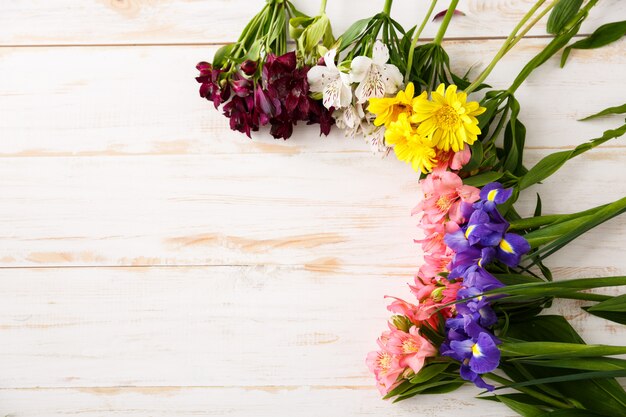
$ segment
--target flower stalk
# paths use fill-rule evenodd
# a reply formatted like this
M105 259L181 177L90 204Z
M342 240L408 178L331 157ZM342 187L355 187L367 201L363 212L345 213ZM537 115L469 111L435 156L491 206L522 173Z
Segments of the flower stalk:
M387 15L388 17L390 14L391 9L393 1L394 0L385 0L384 8L383 9L383 13Z
M454 14L457 5L460 0L451 0L451 1L446 13L443 18L440 28L433 41L433 43L440 46L442 41L451 19Z
M435 6L438 0L432 0L429 8L421 24L415 33L410 46L407 63L407 66L405 74L405 84L408 83L411 69L413 64L413 60L416 46L419 39L428 21L429 21Z
M535 14L540 7L544 4L546 0L538 0L535 4L526 14L515 27L505 41L500 49L489 64L474 81L464 90L468 94L479 86L487 77L506 53L510 51L515 44L543 17L559 0L555 0L542 11L537 18L534 19L518 34L520 30Z

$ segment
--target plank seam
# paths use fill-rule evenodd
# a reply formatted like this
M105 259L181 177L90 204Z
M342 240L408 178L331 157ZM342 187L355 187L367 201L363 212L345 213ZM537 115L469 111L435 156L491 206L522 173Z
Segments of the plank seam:
M188 46L221 46L235 41L221 41L219 42L179 42L157 43L105 43L83 44L77 43L55 44L0 44L0 48L35 48L44 47L48 48L57 47L165 47ZM443 42L472 41L505 40L507 36L480 36L478 37L453 37L445 38ZM553 39L554 35L528 35L522 39ZM577 34L572 38L579 38L591 35L586 33L584 34ZM424 43L430 42L434 38L423 38ZM288 43L293 44L293 42Z

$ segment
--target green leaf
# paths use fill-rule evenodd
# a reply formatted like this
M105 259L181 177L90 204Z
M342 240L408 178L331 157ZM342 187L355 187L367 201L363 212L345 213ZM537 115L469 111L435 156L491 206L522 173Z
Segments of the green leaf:
M626 312L626 294L622 294L622 295L614 297L610 299L597 304L588 308L587 311L590 312L600 311L615 312Z
M626 123L618 128L605 131L602 136L591 140L578 146L573 150L557 152L549 155L543 158L522 177L519 182L519 189L522 190L545 179L554 173L570 159L583 153L611 139L620 137L626 133Z
M549 367L595 371L606 371L626 369L626 360L622 359L601 357L597 358L589 358L579 359L575 358L567 359L546 359L542 360L536 359L520 359L519 361L523 363L545 367Z
M494 295L498 294L517 295L533 295L544 294L549 297L552 292L563 292L564 290L573 291L578 291L596 288L626 285L626 276L612 276L614 277L585 278L566 280L562 280L555 282L531 282L512 285L508 285L504 287L484 292L483 295ZM496 277L506 277L506 274L496 274Z
M540 407L516 400L506 395L495 395L496 398L511 409L519 414L524 417L539 417L545 413L545 409L540 408Z
M411 383L416 385L421 384L425 382L430 380L443 372L447 369L449 365L447 362L443 364L435 364L429 365L423 368L413 377L410 380Z
M604 414L597 414L588 410L574 409L564 409L558 410L553 411L543 414L538 417L608 417Z
M489 171L491 172L486 172L475 176L471 176L463 179L463 184L477 187L481 187L490 182L496 181L505 174L493 171Z
M551 34L556 34L562 31L570 20L576 15L584 0L561 0L556 5L551 12L547 24L547 32Z
M615 371L597 371L577 373L563 375L559 376L535 379L501 386L496 388L496 390L507 388L513 388L531 386L551 383L577 381L599 379L607 378L624 377L626 376L626 370L617 370Z
M546 227L545 229L561 228L564 224L569 226L572 223L574 227L566 231L558 238L551 243L541 247L536 251L526 257L534 260L527 267L527 268L541 261L556 252L581 235L599 225L625 212L626 212L626 197L612 203L597 209L595 213L574 221L570 221ZM526 234L529 235L536 232Z
M339 40L340 41L338 49L339 51L343 50L351 44L363 33L365 29L368 25L373 19L372 17L355 21L340 37Z
M603 116L613 114L621 114L626 113L626 104L623 104L619 106L611 107L607 108L599 112L581 119L578 120L580 121L584 121Z
M583 307L583 310L587 311L588 313L601 318L621 324L626 325L626 314L619 312L595 311L589 311L589 307Z
M606 356L626 354L626 346L594 345L587 345L575 343L547 342L504 342L499 348L503 357L514 357L527 356L535 359L555 357L562 358L574 358Z
M602 25L592 34L586 38L583 39L576 42L564 49L561 59L561 67L564 66L572 49L593 49L602 47L618 40L626 34L626 21L620 21Z
M212 63L213 67L218 68L222 68L226 61L237 44L232 43L223 46L218 49L215 54Z

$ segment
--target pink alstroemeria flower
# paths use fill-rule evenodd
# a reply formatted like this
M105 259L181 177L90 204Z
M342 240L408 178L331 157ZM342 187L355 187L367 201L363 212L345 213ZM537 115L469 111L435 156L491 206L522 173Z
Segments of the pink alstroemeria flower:
M448 221L453 221L454 223L461 224L466 220L463 215L462 210L462 204L471 204L475 202L479 199L480 190L475 187L464 185L461 178L453 172L441 170L435 170L420 182L425 198L413 209L413 215L422 211L428 223L444 223Z
M381 350L371 352L367 355L366 362L369 369L375 376L377 387L381 395L385 395L398 384L398 378L404 371L406 367L400 365L400 358L388 350L388 346L389 340L394 331L399 331L390 324L391 331L385 331L377 341Z
M467 145L464 149L458 152L448 151L450 152L439 152L437 155L438 164L435 170L445 170L449 168L451 170L457 171L463 168L463 166L467 164L471 158L471 153L470 149Z
M425 359L429 357L433 357L437 355L437 349L425 338L419 334L419 330L415 325L409 329L409 333L399 330L392 331L387 344L387 348L390 353L399 357L399 365L403 367L410 367L416 374L420 371L424 365Z

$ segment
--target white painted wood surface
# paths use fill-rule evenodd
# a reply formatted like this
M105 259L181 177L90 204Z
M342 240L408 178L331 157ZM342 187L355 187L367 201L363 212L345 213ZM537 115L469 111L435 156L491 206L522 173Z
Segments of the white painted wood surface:
M370 155L365 144L335 134L320 139L314 128L301 127L287 143L259 135L252 141L228 130L227 121L197 96L194 63L210 57L219 44L231 40L262 1L23 0L0 3L0 218L0 415L23 416L311 416L514 416L507 408L475 399L476 390L468 387L453 395L424 397L394 405L380 400L363 363L387 317L383 294L404 294L420 255L413 242L416 221L408 215L418 200L417 180L408 167L392 159L380 160ZM625 41L598 51L575 51L563 71L554 59L535 73L518 93L527 129L528 165L556 149L570 147L620 123L617 117L582 123L576 119L624 100ZM529 214L536 190L543 195L545 212L577 211L624 196L626 149L621 138L574 160L544 184L527 191L520 206ZM446 44L454 66L460 71L486 65L501 41L532 1L461 0L459 8L468 16L454 19L448 34L457 39ZM626 274L626 219L620 217L591 232L549 260L559 278ZM626 332L623 327L584 315L576 302L556 304L555 310L566 315L589 342L626 344ZM506 87L514 75L549 40L541 37L522 41L488 79L493 86ZM374 13L381 2L330 1L328 10L338 34L353 20ZM604 22L626 19L626 2L603 0L582 29L586 34ZM418 20L425 2L398 0L393 13L407 26ZM316 11L316 2L295 2L307 12ZM530 34L543 35L542 24ZM432 37L436 23L426 33Z

